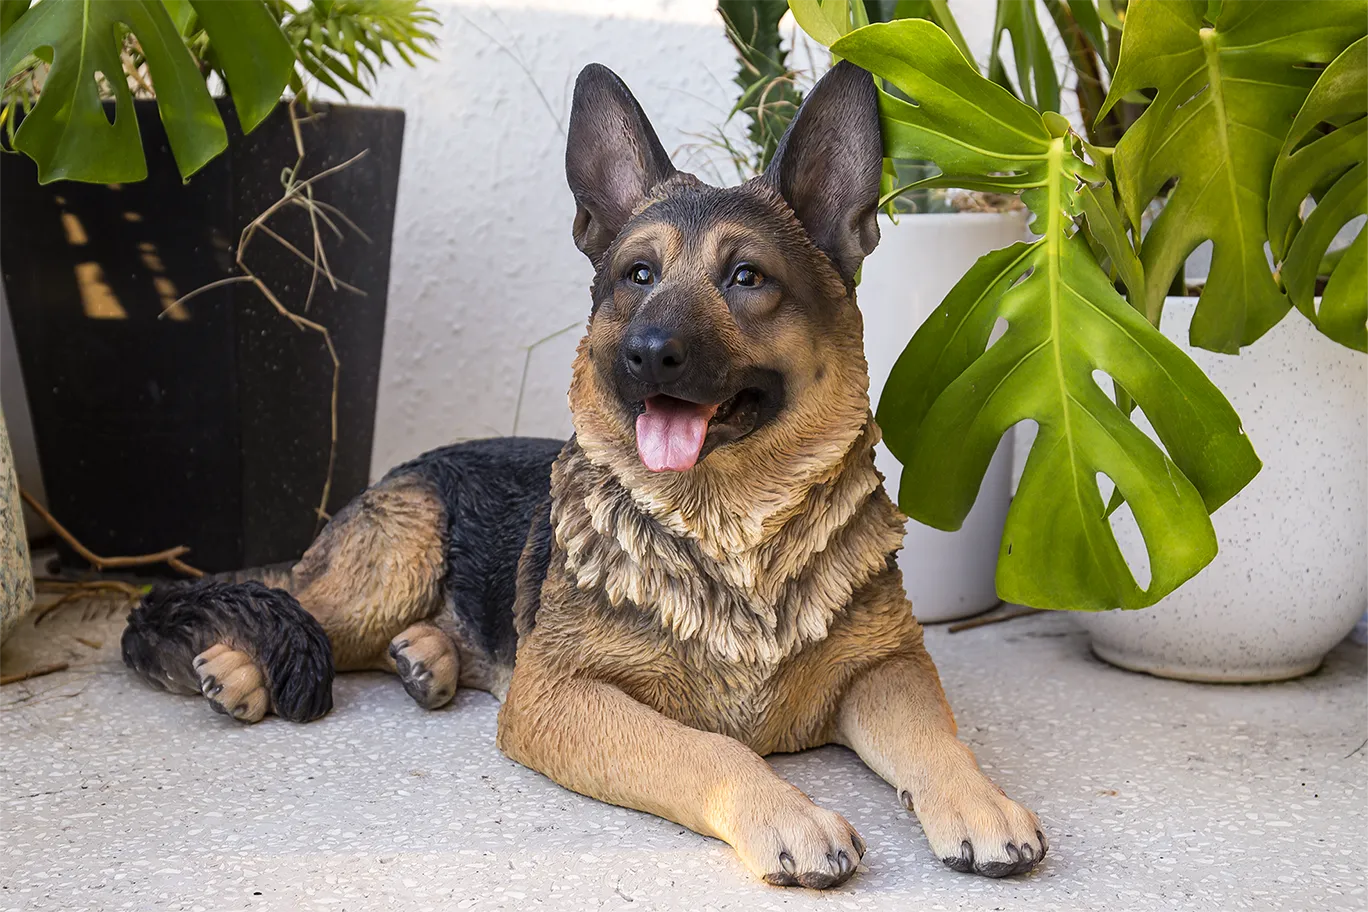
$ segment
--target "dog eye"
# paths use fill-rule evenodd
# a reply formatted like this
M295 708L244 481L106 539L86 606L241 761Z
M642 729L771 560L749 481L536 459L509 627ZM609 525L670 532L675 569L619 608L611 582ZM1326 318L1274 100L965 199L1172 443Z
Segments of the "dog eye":
M750 264L742 264L735 269L731 278L730 284L745 287L755 287L761 284L764 278L760 271Z
M649 285L653 283L654 279L654 275L650 265L643 263L636 263L631 266L628 271L628 277L634 284L643 285Z

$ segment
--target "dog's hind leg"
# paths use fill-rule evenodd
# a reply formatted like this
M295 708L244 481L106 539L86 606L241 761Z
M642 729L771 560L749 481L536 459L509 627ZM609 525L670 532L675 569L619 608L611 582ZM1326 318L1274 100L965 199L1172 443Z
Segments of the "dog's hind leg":
M444 599L446 509L437 494L420 479L402 475L391 477L362 493L333 519L293 569L291 589L303 607L320 622L332 645L337 670L396 670L390 652L391 644L412 626L431 620L440 610Z
M277 588L249 579L255 572L236 573L220 579L157 587L131 615L123 640L125 662L146 679L173 692L202 693L215 709L247 723L257 721L269 710L292 721L308 721L330 710L333 670L396 669L421 705L434 706L449 700L455 689L454 649L445 634L430 625L408 637L414 655L406 656L408 675L389 654L392 642L434 615L442 605L445 514L437 497L420 481L400 475L367 490L336 515L288 576L276 569L268 578ZM440 661L443 649L452 653L452 661Z

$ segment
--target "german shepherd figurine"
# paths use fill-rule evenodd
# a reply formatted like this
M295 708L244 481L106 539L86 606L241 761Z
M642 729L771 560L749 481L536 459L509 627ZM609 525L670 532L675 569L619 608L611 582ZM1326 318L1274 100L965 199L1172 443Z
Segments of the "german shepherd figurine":
M464 685L502 697L497 744L510 757L585 795L658 815L731 844L749 870L771 884L829 888L851 877L866 846L848 822L781 779L761 757L837 743L855 750L919 818L932 849L952 869L998 877L1038 865L1048 847L1036 815L1004 796L963 745L894 561L905 521L883 490L872 450L881 435L871 415L854 276L876 242L882 148L875 86L866 71L842 62L813 87L763 175L732 189L716 189L674 168L642 110L621 80L603 66L589 65L576 81L566 166L577 206L573 239L596 267L588 331L578 349L569 397L576 434L569 442L512 438L475 441L436 450L394 470L338 513L292 569L251 573L258 582L210 581L157 589L132 614L122 642L125 662L146 679L173 692L202 693L216 710L250 723L269 712L303 722L329 711L333 670L389 669L424 708L441 707Z

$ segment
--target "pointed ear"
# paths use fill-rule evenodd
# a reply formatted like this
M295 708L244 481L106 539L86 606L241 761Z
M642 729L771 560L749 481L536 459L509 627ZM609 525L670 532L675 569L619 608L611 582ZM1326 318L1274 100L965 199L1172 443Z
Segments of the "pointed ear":
M781 141L763 177L788 202L815 245L829 256L844 280L850 284L864 257L874 249L880 237L875 213L879 197L883 153L876 87L869 73L845 60L831 69L809 92Z
M605 66L591 63L581 71L575 87L567 141L566 164L567 178L577 204L573 230L575 243L596 264L636 208L657 184L676 173L645 114L623 81Z

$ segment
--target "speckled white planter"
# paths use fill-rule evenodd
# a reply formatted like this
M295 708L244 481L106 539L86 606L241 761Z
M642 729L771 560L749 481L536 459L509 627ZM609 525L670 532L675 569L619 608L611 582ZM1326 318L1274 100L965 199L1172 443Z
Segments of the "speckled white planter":
M1274 681L1299 676L1317 668L1326 652L1348 634L1368 604L1368 358L1327 340L1295 312L1239 356L1217 355L1185 344L1195 298L1171 298L1166 305L1162 330L1185 349L1231 401L1265 466L1248 487L1213 515L1220 550L1212 565L1156 606L1140 611L1078 615L1098 656L1121 667L1167 677L1210 682ZM1143 547L1133 526L1117 535L1128 558Z
M857 297L864 318L866 351L871 378L871 399L876 403L895 361L916 330L979 257L1025 237L1024 212L1007 213L963 213L902 216L897 224L880 216L881 241L875 252L865 261ZM957 619L985 611L998 603L994 580L999 545L1011 494L1012 432L1007 433L989 467L976 503L959 531L947 533L910 520L899 562L917 618L925 623ZM876 451L876 463L887 479L886 488L896 502L902 468L882 443Z
M19 493L4 415L0 412L0 642L4 639L34 604L34 585Z

